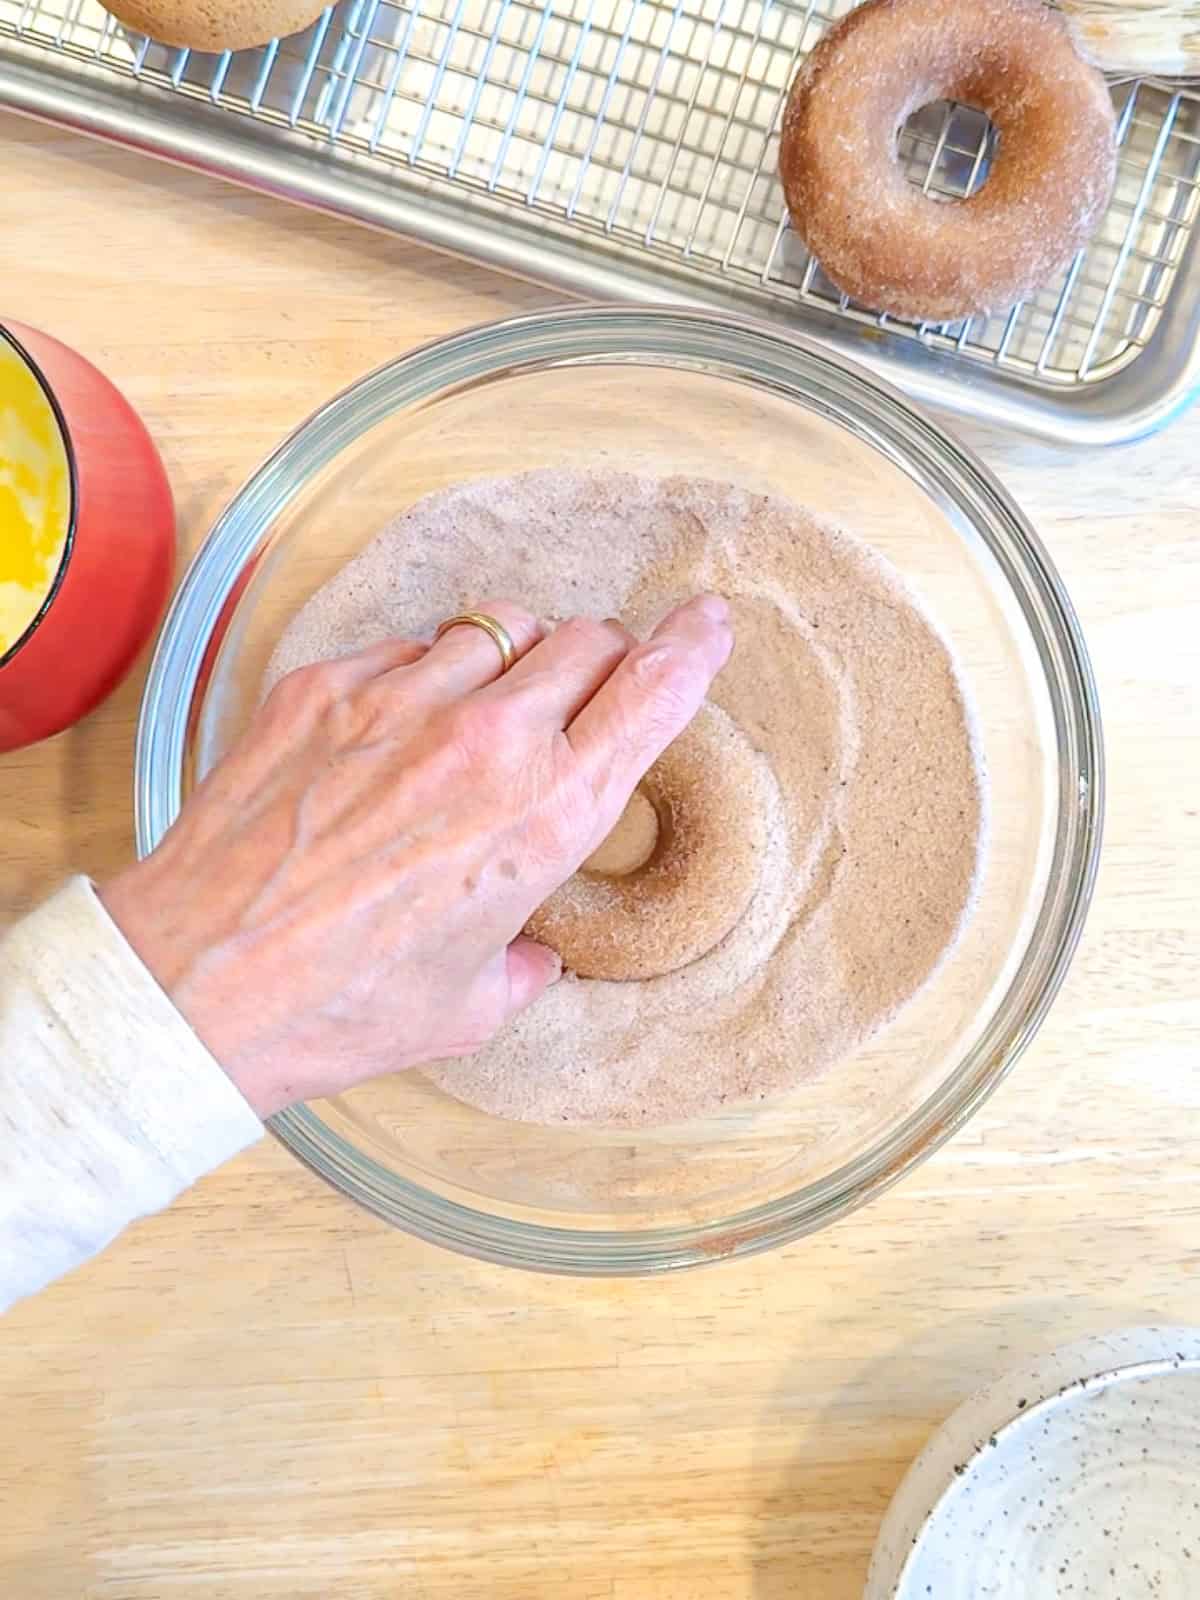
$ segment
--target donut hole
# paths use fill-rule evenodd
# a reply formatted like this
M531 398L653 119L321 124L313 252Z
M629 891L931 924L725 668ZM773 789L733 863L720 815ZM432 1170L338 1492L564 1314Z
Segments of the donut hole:
M726 713L706 702L693 721L652 766L614 829L575 875L552 894L531 916L525 931L558 952L567 968L581 978L621 981L651 980L682 968L713 950L742 918L756 893L768 834L761 758Z
M582 871L594 876L613 878L628 877L642 868L651 860L658 846L660 833L660 820L654 805L642 789L637 788L615 826L592 854L583 862Z
M902 125L897 135L897 159L907 179L936 201L951 202L967 198L982 189L996 154L999 137L994 124L982 110L950 100L936 100L917 108Z

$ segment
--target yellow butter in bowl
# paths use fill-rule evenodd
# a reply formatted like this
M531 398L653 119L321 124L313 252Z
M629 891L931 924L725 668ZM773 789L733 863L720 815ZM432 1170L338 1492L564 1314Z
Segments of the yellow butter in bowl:
M64 555L70 512L70 479L67 454L57 418L37 378L19 354L0 337L0 659L18 642L37 616L52 589Z

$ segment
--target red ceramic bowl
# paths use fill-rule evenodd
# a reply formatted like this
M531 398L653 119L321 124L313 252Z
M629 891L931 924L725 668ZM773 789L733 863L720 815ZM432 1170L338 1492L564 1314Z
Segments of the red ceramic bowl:
M69 510L60 560L37 612L0 658L0 751L15 749L57 733L85 716L117 686L156 627L168 595L175 559L175 515L169 486L159 455L138 416L120 393L95 367L55 338L10 321L0 327L0 340L26 365L39 384L65 448L70 480ZM0 470L4 465L6 444L0 407Z

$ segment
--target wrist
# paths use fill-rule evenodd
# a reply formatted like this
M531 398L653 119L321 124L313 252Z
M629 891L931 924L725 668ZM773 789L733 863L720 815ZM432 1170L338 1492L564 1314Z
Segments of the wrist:
M201 995L197 961L178 899L159 885L153 860L133 864L107 883L96 886L96 893L118 932L191 1031L261 1119L265 1119L291 1102L286 1090L265 1085L239 1040L240 1021L244 1008L240 994L228 997L227 1003L207 1002Z

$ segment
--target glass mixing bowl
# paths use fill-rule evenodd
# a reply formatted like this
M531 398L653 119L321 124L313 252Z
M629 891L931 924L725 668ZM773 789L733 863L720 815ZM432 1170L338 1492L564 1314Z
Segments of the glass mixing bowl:
M705 313L667 309L581 307L535 314L446 338L378 369L323 407L273 454L232 501L193 562L168 617L147 682L136 756L138 850L153 849L193 786L248 721L270 651L298 606L400 510L431 491L465 480L551 466L702 475L784 495L856 531L901 569L956 650L974 700L991 789L991 835L976 910L954 952L897 1019L850 1059L785 1096L684 1125L647 1130L533 1126L497 1120L447 1097L416 1072L376 1081L330 1102L294 1107L272 1120L275 1133L316 1172L382 1217L427 1239L497 1262L568 1273L646 1273L764 1249L821 1227L882 1191L958 1129L1011 1067L1044 1016L1078 939L1096 868L1102 810L1100 720L1084 644L1058 576L1025 519L990 473L954 439L875 379L801 337Z

